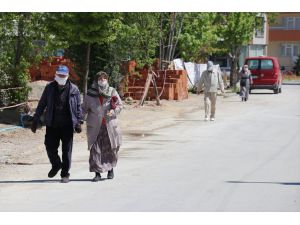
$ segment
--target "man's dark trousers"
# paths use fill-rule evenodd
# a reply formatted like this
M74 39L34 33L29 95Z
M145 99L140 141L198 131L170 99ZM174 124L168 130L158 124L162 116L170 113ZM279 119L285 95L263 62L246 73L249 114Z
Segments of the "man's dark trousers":
M56 128L47 126L46 128L45 143L46 148L48 157L52 165L52 168L58 168L62 165L61 176L61 177L65 177L70 175L69 172L71 165L72 150L73 144L73 128L72 126L68 126L60 127ZM62 143L62 162L58 154L58 148L60 144L60 139Z

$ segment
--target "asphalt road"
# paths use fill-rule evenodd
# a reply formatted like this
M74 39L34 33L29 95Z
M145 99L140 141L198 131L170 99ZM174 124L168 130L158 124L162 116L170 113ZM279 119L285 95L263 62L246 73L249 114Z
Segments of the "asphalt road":
M50 164L38 164L30 166L25 166L22 175L19 179L7 180L0 179L0 211L156 211L253 211L257 212L272 211L300 211L300 85L284 85L282 94L275 95L271 91L263 90L254 90L248 102L241 102L237 95L218 100L216 118L215 122L204 122L204 111L201 109L174 119L178 125L161 129L151 133L139 134L134 134L124 137L124 144L120 154L119 162L115 172L115 179L109 180L104 179L97 183L92 183L93 174L88 171L88 154L85 141L74 147L74 157L70 183L66 184L59 183L59 176L50 180L46 176ZM203 102L203 94L198 99Z

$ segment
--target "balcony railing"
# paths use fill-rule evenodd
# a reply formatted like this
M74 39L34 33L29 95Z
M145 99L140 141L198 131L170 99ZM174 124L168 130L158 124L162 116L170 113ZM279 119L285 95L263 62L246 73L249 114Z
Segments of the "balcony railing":
M270 26L269 29L272 30L300 30L300 26L292 27L277 26Z

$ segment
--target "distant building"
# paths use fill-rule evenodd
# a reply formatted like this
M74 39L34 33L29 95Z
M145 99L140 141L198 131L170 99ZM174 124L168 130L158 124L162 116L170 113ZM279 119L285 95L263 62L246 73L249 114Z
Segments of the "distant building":
M269 38L269 42L268 55L278 57L280 62L281 66L284 66L286 71L293 70L294 65L296 61L300 54L300 13L294 13L279 13L276 19L275 23L270 25Z

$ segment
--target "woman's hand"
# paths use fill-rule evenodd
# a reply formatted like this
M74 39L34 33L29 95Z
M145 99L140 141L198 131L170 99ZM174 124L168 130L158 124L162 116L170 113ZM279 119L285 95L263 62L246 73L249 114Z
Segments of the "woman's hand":
M107 114L107 116L111 117L112 116L114 115L114 110L112 108Z

